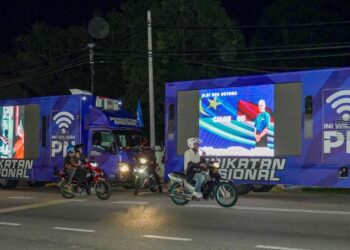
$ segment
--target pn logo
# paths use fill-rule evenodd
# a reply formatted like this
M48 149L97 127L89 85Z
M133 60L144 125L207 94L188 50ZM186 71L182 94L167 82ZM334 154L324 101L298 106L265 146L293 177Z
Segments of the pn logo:
M336 111L342 118L342 120L346 122L350 120L350 90L342 90L334 93L326 99L326 103L331 104L331 107L336 110Z
M74 117L71 113L63 111L58 113L53 117L53 119L58 126L61 131L62 134L66 134L67 130L74 119Z

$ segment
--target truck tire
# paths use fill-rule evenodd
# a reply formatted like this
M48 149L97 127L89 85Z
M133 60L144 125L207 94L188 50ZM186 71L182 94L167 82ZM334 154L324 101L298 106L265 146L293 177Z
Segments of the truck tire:
M19 181L18 180L14 180L0 179L0 186L4 189L13 189L17 187Z
M252 190L254 192L268 192L275 186L273 185L253 185Z
M122 188L129 189L134 189L135 187L134 182L133 182L131 183L130 183L122 185L124 187Z
M239 195L245 195L249 193L252 189L252 185L250 184L243 184L239 185L236 185L236 187L238 191Z
M41 187L45 186L47 182L43 181L28 181L27 183L29 187Z

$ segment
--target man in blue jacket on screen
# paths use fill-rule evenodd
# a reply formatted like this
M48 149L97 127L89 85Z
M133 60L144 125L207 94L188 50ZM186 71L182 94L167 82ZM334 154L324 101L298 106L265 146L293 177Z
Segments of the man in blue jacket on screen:
M266 109L266 105L265 100L259 100L258 105L260 113L257 116L255 120L254 129L254 134L256 141L256 147L267 147L267 135L268 129L270 125L270 114L264 109Z

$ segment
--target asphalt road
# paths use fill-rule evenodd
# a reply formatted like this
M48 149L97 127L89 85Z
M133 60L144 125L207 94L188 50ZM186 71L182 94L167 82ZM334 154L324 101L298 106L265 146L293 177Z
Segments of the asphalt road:
M109 201L101 201L96 197L68 200L63 199L55 188L18 188L14 190L0 190L0 250L15 249L169 249L270 249L293 250L350 249L350 195L291 192L272 193L255 193L240 197L235 207L227 209L218 207L214 201L193 202L186 206L175 206L165 194L146 192L134 197L132 191L116 188Z

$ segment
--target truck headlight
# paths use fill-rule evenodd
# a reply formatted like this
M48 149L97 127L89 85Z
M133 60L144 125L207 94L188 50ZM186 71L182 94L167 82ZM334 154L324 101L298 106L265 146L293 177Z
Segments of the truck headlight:
M128 164L126 163L119 163L119 171L123 173L131 171L130 170L130 168Z

